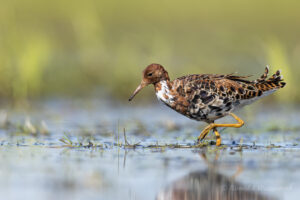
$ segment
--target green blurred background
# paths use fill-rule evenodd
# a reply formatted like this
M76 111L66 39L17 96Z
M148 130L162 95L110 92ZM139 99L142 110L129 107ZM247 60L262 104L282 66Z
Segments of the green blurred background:
M280 68L288 85L275 95L277 102L295 103L300 102L300 92L298 88L300 69L300 1L257 0L247 1L236 0L204 1L190 0L186 1L176 0L131 0L125 1L117 0L92 0L78 1L54 0L50 1L32 0L0 0L0 97L13 102L26 101L32 99L59 97L83 97L102 96L125 101L140 82L141 72L147 65L154 62L162 64L169 72L171 79L183 75L195 73L215 73L224 74L234 72L247 75L253 74L255 79L262 74L266 65L271 64L271 73ZM147 100L153 93L153 88L148 89L140 94L138 98Z

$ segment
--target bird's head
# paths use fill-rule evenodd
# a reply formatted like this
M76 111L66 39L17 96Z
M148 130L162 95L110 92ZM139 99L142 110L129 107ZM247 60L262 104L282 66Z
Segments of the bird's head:
M163 80L169 80L168 72L164 69L162 65L158 64L151 64L145 68L142 73L142 80L140 84L136 89L132 95L129 99L130 102L138 92L142 89L150 84L155 84Z

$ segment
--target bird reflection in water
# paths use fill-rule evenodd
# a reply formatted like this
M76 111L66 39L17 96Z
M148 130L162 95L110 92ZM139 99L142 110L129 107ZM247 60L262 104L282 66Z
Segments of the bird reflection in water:
M236 172L233 176L228 176L221 174L217 169L217 163L210 163L206 157L206 153L201 153L200 155L208 165L208 169L204 171L198 171L192 172L178 180L174 182L169 186L157 195L157 200L272 200L276 198L268 196L253 188L246 185L240 183L235 180L236 176L238 176L242 169L243 168L239 167ZM218 157L216 154L216 159Z

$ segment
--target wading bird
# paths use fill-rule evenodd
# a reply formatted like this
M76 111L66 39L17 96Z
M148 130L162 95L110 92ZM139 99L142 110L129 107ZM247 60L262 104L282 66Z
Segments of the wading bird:
M259 79L252 81L247 80L248 76L237 76L233 74L224 75L208 74L197 74L184 76L171 81L170 80L168 73L161 64L149 64L142 73L142 80L140 84L129 99L130 102L138 92L146 86L153 83L157 98L163 102L166 105L179 113L191 119L207 122L209 124L201 133L198 138L198 142L204 139L211 129L215 133L217 146L221 145L221 137L217 129L219 127L233 127L238 128L244 125L244 122L237 116L233 112L240 108L274 92L279 89L284 87L286 83L284 82L279 70L269 78L267 78L269 70L268 66L265 68L265 72ZM218 124L214 121L227 115L231 115L238 122L234 124Z

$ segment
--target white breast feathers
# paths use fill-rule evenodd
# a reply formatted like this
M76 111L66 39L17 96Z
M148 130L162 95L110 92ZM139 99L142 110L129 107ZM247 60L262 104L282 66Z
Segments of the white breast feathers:
M173 101L173 97L174 96L170 95L170 90L168 86L166 81L164 80L162 81L160 81L161 87L161 89L156 92L156 94L157 98L165 103L169 104Z

